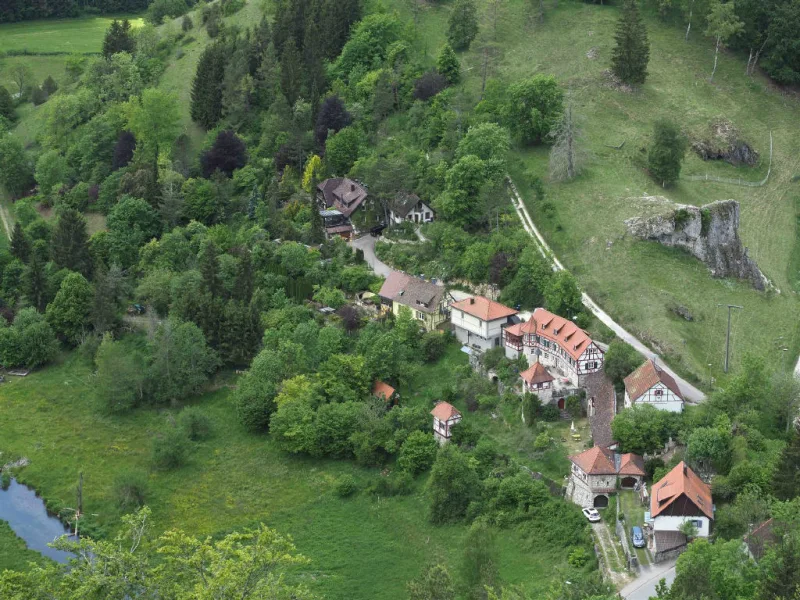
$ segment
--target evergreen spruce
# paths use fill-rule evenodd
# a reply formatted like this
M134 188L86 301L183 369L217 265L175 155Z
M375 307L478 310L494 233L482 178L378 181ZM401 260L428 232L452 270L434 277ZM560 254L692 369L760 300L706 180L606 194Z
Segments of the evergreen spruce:
M45 267L45 263L40 257L38 252L32 252L24 276L24 292L28 303L41 313L45 311L48 301L48 282Z
M667 120L659 120L654 125L654 135L653 142L648 152L648 168L652 176L664 187L677 181L680 174L682 161L686 151L686 141L675 124Z
M131 23L126 19L120 22L114 18L104 38L102 51L105 58L108 59L115 54L122 52L126 52L129 54L133 54L135 50L135 41L131 33Z
M219 277L219 252L214 242L210 240L206 240L200 250L198 257L199 269L202 275L207 291L213 296L217 296L221 290L221 283Z
M640 14L636 0L625 0L622 10L622 14L618 22L615 37L616 45L612 54L612 72L623 82L630 85L644 83L647 76L647 69L650 51L646 28Z
M442 48L437 59L436 69L438 73L445 77L451 85L457 84L460 80L460 63L454 50L449 44L445 44Z
M31 249L30 243L27 238L20 222L16 222L13 229L10 244L10 251L12 255L24 263L28 261Z
M300 96L303 80L302 60L294 38L289 38L286 42L281 56L280 83L281 89L289 105L294 106L295 102Z
M15 119L14 103L10 93L4 86L0 85L0 118L4 118L10 121Z
M49 96L53 94L58 90L58 86L52 76L48 76L43 82L41 87L47 94Z
M91 260L88 245L87 223L83 216L74 209L66 209L61 214L52 233L51 250L53 261L58 267L84 274L88 274L91 269Z
M223 83L225 75L226 59L226 45L220 42L209 45L204 51L198 64L191 92L191 119L207 129L213 128L222 116L222 105Z
M800 435L795 434L791 442L784 449L781 454L780 459L774 473L773 486L774 496L780 500L790 500L800 495Z

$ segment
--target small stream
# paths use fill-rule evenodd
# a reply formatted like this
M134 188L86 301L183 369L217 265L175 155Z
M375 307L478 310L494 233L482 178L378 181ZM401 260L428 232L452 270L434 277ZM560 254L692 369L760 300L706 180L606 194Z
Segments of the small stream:
M69 553L48 547L55 539L69 532L59 519L49 514L42 499L36 495L34 490L12 479L9 488L5 490L0 490L0 520L7 521L14 532L25 541L28 548L34 550L59 563L66 563L73 555Z

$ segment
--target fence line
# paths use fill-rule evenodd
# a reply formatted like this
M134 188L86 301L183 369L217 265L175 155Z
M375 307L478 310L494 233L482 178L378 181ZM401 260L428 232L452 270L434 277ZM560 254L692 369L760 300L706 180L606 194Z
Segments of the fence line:
M747 181L740 178L736 179L713 176L707 174L705 175L691 175L683 176L682 179L692 181L710 181L737 185L751 187L760 187L766 184L770 176L773 153L773 140L772 133L770 130L770 154L768 171L764 179L757 182Z

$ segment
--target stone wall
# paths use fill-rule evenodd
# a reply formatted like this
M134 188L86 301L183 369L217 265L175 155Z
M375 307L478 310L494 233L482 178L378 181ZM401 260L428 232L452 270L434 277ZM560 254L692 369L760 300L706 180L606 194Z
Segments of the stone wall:
M706 264L714 277L733 277L749 281L759 291L772 285L748 254L739 237L740 204L733 200L724 200L698 207L687 205L674 205L666 212L649 217L635 217L625 221L628 233L642 240L655 241L665 246L682 248Z

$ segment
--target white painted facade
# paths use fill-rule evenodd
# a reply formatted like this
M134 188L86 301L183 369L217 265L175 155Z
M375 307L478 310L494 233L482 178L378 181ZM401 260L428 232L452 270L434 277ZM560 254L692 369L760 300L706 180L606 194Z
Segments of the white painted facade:
M658 515L653 521L653 527L654 531L679 531L684 522L688 521L692 521L698 529L698 537L709 537L710 533L710 519L705 516L676 516Z
M399 224L405 221L417 223L425 223L433 221L434 217L434 213L430 206L420 200L408 213L405 217L399 216L394 210L390 210L390 221L394 224Z
M525 337L535 337L538 341L534 340L530 346L526 340L520 350L506 344L506 357L513 360L519 357L520 353L524 354L530 366L539 361L550 371L554 371L559 375L568 379L571 384L576 387L582 387L584 375L596 372L602 369L603 359L603 353L593 342L584 351L577 360L572 358L559 344L543 337L526 335Z
M679 397L662 382L658 382L646 392L636 399L631 399L626 389L624 400L626 408L630 408L633 404L649 404L658 409L673 412L682 412L684 408L684 401Z
M450 320L454 327L456 337L462 344L478 348L485 351L501 345L503 324L508 323L508 316L489 321L485 321L475 316L451 306Z
M458 414L445 421L441 420L434 416L433 419L433 430L435 438L440 444L444 444L448 442L452 434L452 427L459 423L463 417L459 414Z

